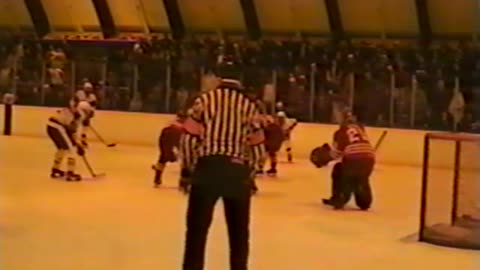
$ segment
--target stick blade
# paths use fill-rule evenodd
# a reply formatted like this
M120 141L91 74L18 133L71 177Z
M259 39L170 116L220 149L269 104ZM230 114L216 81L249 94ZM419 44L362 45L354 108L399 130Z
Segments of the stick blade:
M107 144L107 147L114 147L118 144L114 143L109 143L111 144Z
M98 173L100 174L96 174L88 177L83 177L82 180L88 181L92 181L101 180L105 178L106 176L106 174L104 173Z

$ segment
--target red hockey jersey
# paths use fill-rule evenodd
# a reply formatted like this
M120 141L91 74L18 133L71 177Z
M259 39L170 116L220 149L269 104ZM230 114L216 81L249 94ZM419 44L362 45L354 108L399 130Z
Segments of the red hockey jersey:
M334 133L334 142L333 149L334 147L334 152L337 157L341 156L345 158L375 158L375 152L373 148L370 143L369 139L365 131L364 127L358 124L347 124L345 125L341 125L339 129Z

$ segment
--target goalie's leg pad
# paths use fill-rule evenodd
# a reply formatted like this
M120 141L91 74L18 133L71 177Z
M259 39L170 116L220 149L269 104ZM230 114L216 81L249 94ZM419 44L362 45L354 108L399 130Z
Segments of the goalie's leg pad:
M360 209L365 210L369 209L371 205L373 200L373 196L371 188L369 181L369 178L373 170L374 164L374 159L359 159L357 160L349 160L345 161L345 173L351 187L351 192L353 192L355 196L355 201L357 205Z
M341 184L342 180L342 169L343 167L341 162L339 162L335 164L332 170L331 176L332 182L332 198L338 196L342 191L341 187L342 188Z
M371 188L368 182L366 183L357 185L357 186L354 192L355 196L355 200L356 204L360 209L364 210L368 210L370 207L373 200Z

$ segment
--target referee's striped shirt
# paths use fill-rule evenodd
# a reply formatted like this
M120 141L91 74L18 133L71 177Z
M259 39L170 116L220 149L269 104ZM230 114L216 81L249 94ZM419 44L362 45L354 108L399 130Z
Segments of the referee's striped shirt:
M255 102L245 95L241 90L241 84L237 81L224 79L216 89L208 91L197 97L192 108L192 116L185 123L185 129L186 131L182 137L180 145L183 167L192 171L198 159L202 157L220 155L242 159L253 169L261 162L265 154L263 129L261 129L259 112Z

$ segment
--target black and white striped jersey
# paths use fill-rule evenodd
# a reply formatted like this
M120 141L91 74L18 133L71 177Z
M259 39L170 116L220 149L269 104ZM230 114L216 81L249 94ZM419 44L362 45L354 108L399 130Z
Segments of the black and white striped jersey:
M256 103L244 94L241 90L241 86L238 81L230 80L222 80L220 84L217 88L204 93L197 97L192 108L192 117L184 123L186 133L182 137L180 147L185 168L193 169L196 162L200 157L219 155L242 159L253 168L260 162L265 152L263 145L264 141L263 129L261 129L260 116Z

